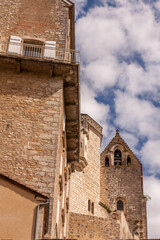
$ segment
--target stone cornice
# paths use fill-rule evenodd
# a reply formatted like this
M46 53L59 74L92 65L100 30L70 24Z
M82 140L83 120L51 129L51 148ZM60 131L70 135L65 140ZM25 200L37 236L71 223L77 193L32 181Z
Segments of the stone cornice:
M82 125L85 129L87 126L86 126L88 122L89 126L93 128L102 140L102 132L103 128L93 119L87 114L81 114L81 119Z

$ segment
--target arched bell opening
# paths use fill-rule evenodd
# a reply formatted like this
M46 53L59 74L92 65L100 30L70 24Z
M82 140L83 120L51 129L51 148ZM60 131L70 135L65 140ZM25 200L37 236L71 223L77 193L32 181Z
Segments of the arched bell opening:
M128 155L127 160L127 165L131 165L131 159Z
M114 165L122 165L122 154L120 150L118 148L116 151L115 149L114 156Z

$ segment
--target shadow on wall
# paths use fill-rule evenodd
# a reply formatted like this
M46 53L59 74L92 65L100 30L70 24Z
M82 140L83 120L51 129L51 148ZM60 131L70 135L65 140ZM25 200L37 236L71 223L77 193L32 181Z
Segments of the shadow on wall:
M53 95L60 89L61 85L58 81L60 81L60 77L50 78L48 77L44 74L38 74L34 75L34 73L30 73L24 72L25 73L16 74L10 71L8 72L0 72L0 80L1 88L0 95L15 96L17 97L22 96L29 98L42 99L46 98Z

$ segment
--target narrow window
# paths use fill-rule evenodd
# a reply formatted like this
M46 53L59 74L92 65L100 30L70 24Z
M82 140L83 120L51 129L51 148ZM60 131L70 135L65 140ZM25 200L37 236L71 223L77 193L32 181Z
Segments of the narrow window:
M94 203L92 201L92 208L91 211L93 215L94 213Z
M88 210L90 213L91 209L91 202L92 201L88 200Z
M117 149L114 153L114 165L122 165L122 156L121 151Z
M123 202L120 200L118 201L117 202L117 210L122 210L120 211L124 210Z
M128 155L127 160L127 165L130 165L131 163L131 159Z
M105 159L105 166L108 167L109 167L109 158L107 156Z

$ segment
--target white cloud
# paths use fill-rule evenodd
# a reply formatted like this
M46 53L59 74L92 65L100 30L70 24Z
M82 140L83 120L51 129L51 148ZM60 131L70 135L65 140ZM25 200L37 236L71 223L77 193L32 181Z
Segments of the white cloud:
M134 154L138 154L138 152L136 148L136 147L138 143L138 138L133 134L123 131L124 132L120 132L120 134L125 141L129 147L134 153Z
M95 91L103 91L105 87L110 87L114 86L120 74L121 73L117 63L113 61L115 60L113 59L110 60L105 62L101 60L94 61L88 64L82 69L84 76L84 78L93 86L91 87L95 89ZM116 72L115 70L116 68Z
M149 228L148 230L149 238L153 239L157 238L158 239L160 235L160 197L160 179L157 179L153 176L149 177L145 177L144 180L144 192L151 197L151 200L147 201L148 223Z
M75 4L75 11L76 19L79 15L79 14L83 13L83 9L87 3L89 1L87 0L75 0L73 1Z
M160 68L157 66L148 66L146 70L145 70L140 66L137 64L128 64L130 65L125 65L124 70L125 68L125 78L123 78L123 81L121 81L122 86L126 89L126 91L133 95L142 94L150 92L154 92L154 95L159 95L158 90L160 87Z
M110 109L109 106L104 105L103 103L99 103L95 100L96 94L91 87L89 87L84 84L82 84L81 87L82 98L81 100L82 104L82 108L81 111L88 114L96 121L107 131L108 127L106 123L109 118L109 113Z
M96 7L84 17L79 19L76 24L77 34L77 46L80 47L83 58L82 60L85 59L85 62L89 62L94 60L101 59L109 60L112 54L117 50L121 48L122 48L125 43L125 34L117 20L108 18L109 12L108 8L104 8Z
M81 52L81 61L82 99L82 110L90 115L104 127L105 144L114 136L115 126L122 128L120 133L124 139L135 153L138 154L136 147L139 141L144 138L147 142L143 145L139 155L143 161L144 167L149 167L152 174L157 173L160 169L160 160L158 159L160 142L160 107L154 106L151 100L157 101L160 105L160 22L155 17L155 11L152 6L160 12L160 3L152 1L148 4L141 0L122 0L112 1L118 3L118 7L109 7L106 0L101 0L104 6L98 7L94 7L77 20L76 27L76 37L77 47ZM149 177L145 179L145 184L146 192L153 198L148 204L148 210L149 218L148 218L150 237L159 237L160 233L159 229L160 221L158 214L160 198L160 181L154 177ZM97 97L101 94L105 94L112 86L112 91L116 93L111 107L109 103L100 103L96 101ZM78 1L79 13L82 12L87 0Z
M160 138L160 113L159 109L147 101L138 99L139 98L131 96L127 93L122 92L118 90L116 95L115 102L115 110L117 115L116 122L120 127L128 130L129 132L134 133L139 137L144 137L152 139L156 139Z
M153 141L151 140L147 141L145 145L143 147L141 151L141 154L143 162L146 166L147 164L149 168L152 173L160 173L160 158L159 154L160 148L160 139L158 140ZM160 189L159 190L160 192Z

